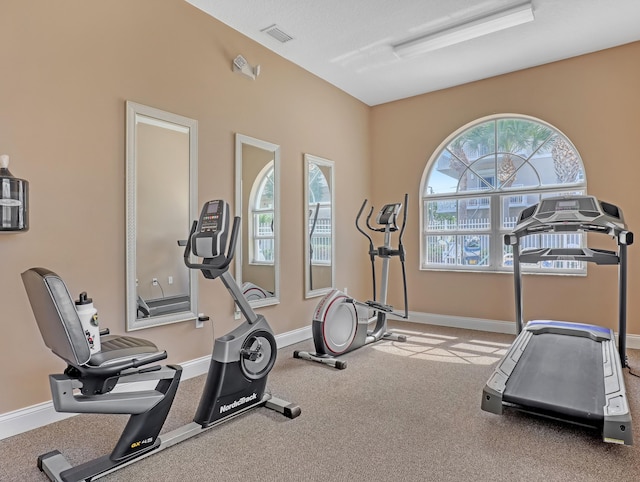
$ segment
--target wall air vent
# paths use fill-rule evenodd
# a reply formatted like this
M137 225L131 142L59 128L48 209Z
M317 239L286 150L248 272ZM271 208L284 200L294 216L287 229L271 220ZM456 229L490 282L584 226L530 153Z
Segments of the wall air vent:
M260 31L263 32L271 36L280 42L285 43L293 39L293 37L283 31L275 24L272 25Z

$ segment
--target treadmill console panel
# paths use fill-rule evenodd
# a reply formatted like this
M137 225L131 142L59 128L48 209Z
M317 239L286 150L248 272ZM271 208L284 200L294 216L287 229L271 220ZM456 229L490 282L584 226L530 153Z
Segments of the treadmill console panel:
M552 198L541 201L536 214L538 218L547 219L555 216L561 218L566 217L577 220L580 217L592 219L597 217L603 214L595 197L586 197L560 198ZM562 216L566 214L569 216Z
M520 214L517 225L514 232L572 231L587 230L593 230L605 232L618 233L626 230L621 210L613 204L598 201L594 196L576 195L574 196L561 196L543 199L539 203L524 209Z

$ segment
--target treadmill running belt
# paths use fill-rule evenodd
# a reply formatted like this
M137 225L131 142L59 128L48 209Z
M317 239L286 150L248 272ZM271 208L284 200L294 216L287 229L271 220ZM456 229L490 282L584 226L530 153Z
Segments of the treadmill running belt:
M604 420L603 407L605 403L602 344L584 337L545 333L532 336L506 384L503 400L540 413L572 419L579 423L592 424Z

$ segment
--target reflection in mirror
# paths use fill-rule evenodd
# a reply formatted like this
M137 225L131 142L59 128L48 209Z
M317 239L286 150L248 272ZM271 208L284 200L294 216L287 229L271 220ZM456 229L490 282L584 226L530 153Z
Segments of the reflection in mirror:
M127 270L126 275L127 297L127 329L132 330L163 324L195 319L197 311L197 272L187 269L183 261L184 248L178 247L178 241L186 238L189 232L191 220L197 217L196 173L197 169L197 121L150 107L127 101L127 159Z
M334 194L333 161L320 158L306 153L304 157L305 169L305 257L305 296L308 298L321 295L329 291L333 286L335 276L334 247Z
M253 307L265 306L279 303L279 177L280 149L277 145L236 133L236 214L242 218L242 227L238 243L242 247L240 256L236 255L236 278L245 296Z

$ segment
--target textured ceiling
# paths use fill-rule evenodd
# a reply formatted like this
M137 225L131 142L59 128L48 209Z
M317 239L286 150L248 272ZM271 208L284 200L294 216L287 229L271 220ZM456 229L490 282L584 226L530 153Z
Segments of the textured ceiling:
M451 26L486 13L523 3L523 0L222 0L185 0L241 33L369 105L375 105L616 46L640 40L640 0L533 0L535 21L438 50L403 60L394 54L392 45ZM283 44L262 31L273 24L294 39ZM250 64L260 64L260 59L248 58Z

